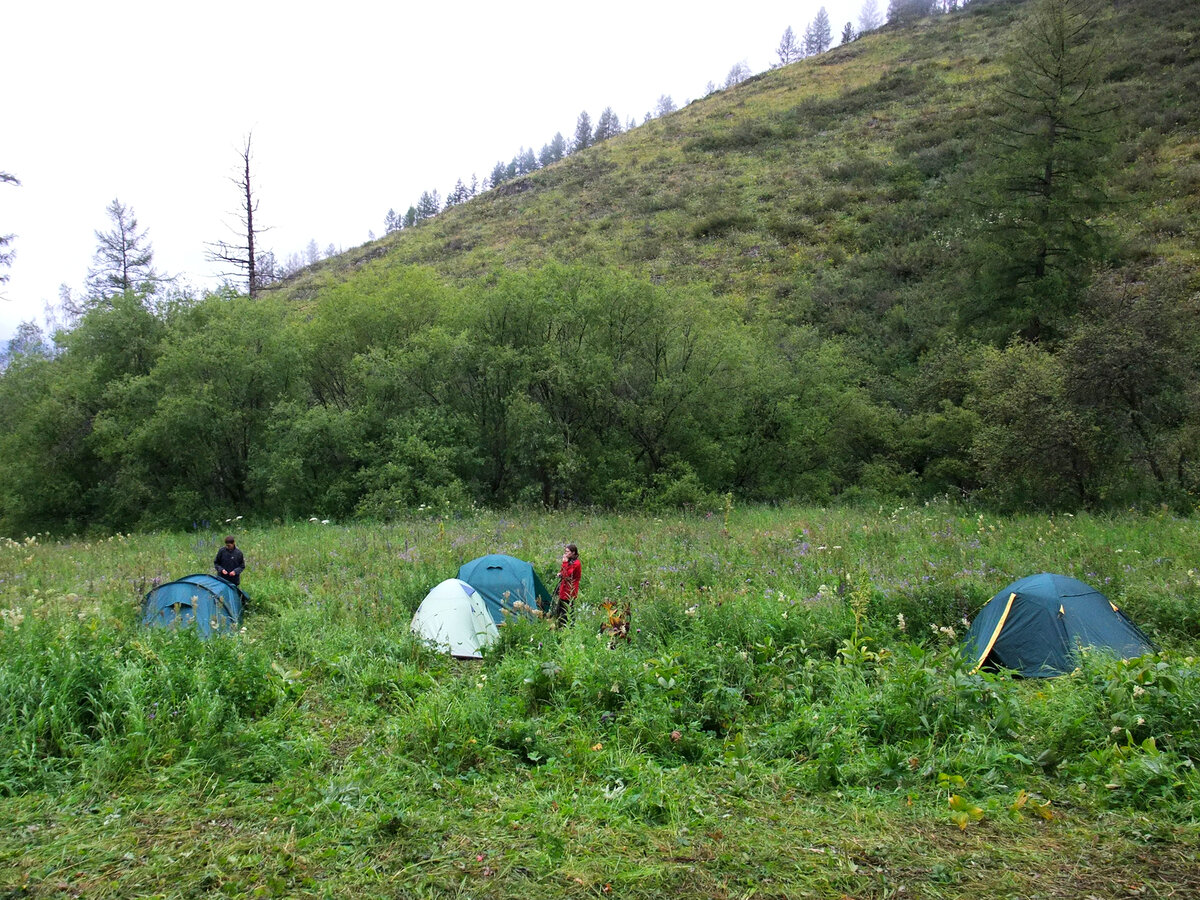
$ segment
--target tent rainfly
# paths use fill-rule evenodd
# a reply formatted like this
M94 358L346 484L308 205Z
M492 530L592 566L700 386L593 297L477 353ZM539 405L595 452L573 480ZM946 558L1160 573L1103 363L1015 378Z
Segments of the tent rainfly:
M173 628L195 628L201 637L207 638L216 633L234 631L241 624L244 608L249 599L238 587L214 575L204 574L192 574L173 582L158 586L147 593L143 602L143 625Z
M454 657L482 659L482 650L497 640L499 636L497 625L493 620L482 597L469 583L456 579L447 579L434 587L426 596L412 618L411 629L414 634Z
M994 596L977 615L964 638L964 652L976 671L985 665L1008 669L1026 677L1050 677L1070 672L1077 666L1079 650L1085 649L1108 653L1123 658L1132 658L1154 651L1154 646L1146 635L1098 590L1069 576L1043 573L1029 576L1012 583Z
M520 600L530 611L538 609L548 613L552 608L551 597L531 564L513 557L501 554L490 554L471 561L461 566L458 572L458 579L467 583L481 595L494 622L501 624L504 619L504 611L514 612L514 605Z

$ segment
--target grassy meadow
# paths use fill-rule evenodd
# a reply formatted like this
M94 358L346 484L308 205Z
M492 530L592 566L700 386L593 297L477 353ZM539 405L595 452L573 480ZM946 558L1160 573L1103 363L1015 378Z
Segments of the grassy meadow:
M12 538L0 546L0 897L854 897L1182 897L1200 895L1200 667L1200 568L1196 520L1160 513L1003 518L946 502L908 508L751 507L658 517L581 512L421 513L392 525L218 523L187 533ZM1098 586L1160 644L1161 654L1124 663L1088 656L1074 675L1038 682L970 672L954 652L968 619L1010 580L1042 570L1070 574ZM482 663L452 661L413 642L407 624L426 591L472 557L496 551L531 560L548 581L564 541L579 543L585 574L575 622L557 631L543 621L512 621ZM209 641L138 627L139 600L152 585L209 568L221 536L232 526L250 563L242 585L253 601L242 632ZM632 641L611 648L599 629L604 600L632 604Z

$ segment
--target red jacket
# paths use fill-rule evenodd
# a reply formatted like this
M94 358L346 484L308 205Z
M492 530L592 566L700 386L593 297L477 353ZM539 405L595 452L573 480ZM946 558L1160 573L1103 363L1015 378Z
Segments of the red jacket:
M562 600L570 600L575 598L578 594L581 576L581 561L577 558L563 563L560 572L560 581L558 589L558 597Z

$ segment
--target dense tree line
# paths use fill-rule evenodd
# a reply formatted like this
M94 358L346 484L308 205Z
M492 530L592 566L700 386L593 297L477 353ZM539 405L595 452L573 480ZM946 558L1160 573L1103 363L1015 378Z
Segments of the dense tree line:
M627 275L571 266L497 276L464 288L449 287L427 270L376 267L353 284L332 285L302 313L269 293L256 301L229 291L198 298L119 292L91 306L72 330L11 348L0 383L0 526L11 531L188 523L225 515L388 517L424 505L502 504L711 505L724 492L755 500L976 493L1006 507L1074 507L1150 500L1184 504L1200 486L1200 309L1183 273L1165 268L1109 273L1088 287L1088 301L1056 344L954 338L925 355L899 399L887 397L870 362L810 327L751 321L705 292L662 288Z

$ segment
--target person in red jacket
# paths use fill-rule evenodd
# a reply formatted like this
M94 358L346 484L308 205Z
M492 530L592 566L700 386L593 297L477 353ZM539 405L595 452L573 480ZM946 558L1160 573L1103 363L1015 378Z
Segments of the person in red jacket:
M566 545L562 559L557 588L556 620L559 625L566 625L572 602L578 595L581 577L581 566L577 546L572 543Z

